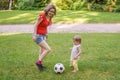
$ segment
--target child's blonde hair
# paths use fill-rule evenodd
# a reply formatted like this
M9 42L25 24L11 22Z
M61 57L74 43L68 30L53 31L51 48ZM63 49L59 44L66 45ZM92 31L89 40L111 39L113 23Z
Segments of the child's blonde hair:
M73 38L73 39L81 44L81 40L82 40L80 36L79 35L75 35Z

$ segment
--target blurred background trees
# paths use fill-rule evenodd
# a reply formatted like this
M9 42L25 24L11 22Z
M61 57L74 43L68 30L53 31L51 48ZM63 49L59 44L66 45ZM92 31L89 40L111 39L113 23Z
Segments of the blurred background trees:
M46 5L51 3L55 5L56 5L57 9L62 10L82 10L97 11L101 11L116 12L120 12L120 0L0 0L0 10L17 10L15 9L22 10L39 10L43 9Z

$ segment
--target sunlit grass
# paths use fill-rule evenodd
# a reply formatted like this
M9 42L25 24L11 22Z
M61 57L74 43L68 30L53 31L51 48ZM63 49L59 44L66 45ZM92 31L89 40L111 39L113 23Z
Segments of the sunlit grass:
M22 17L25 17L31 14L27 13L23 13L25 14L20 14L19 16L15 16L10 18L5 19L7 20L11 20L18 19Z
M21 24L30 23L34 23L36 21L37 17L41 11L1 11L0 14L0 23L3 24Z
M97 12L81 11L75 11L65 10L63 11L57 11L57 13L55 17L53 18L53 22L56 23L77 23L75 22L80 23L90 23L88 22L97 23L115 23L113 22L117 23L120 22L120 15L119 13L105 12ZM0 24L23 24L34 23L36 20L38 16L42 11L38 11L34 10L26 11L14 10L12 11L0 11Z
M78 64L80 71L76 73L72 73L71 71L72 71L69 67L69 62L70 52L69 48L72 47L72 37L77 34L70 33L52 33L50 34L49 34L47 42L48 42L52 49L51 53L45 58L43 64L48 68L44 71L40 72L37 68L35 64L38 58L38 54L39 48L32 40L32 34L12 34L2 35L2 37L0 33L0 80L120 80L120 63L119 65L120 59L120 36L119 38L120 33L78 33L79 34L82 38L82 52L81 57L78 63ZM61 74L55 74L55 73L53 69L54 65L59 62L60 62L64 64L65 68L65 72Z
M7 36L11 35L22 34L20 33L0 33L0 36Z

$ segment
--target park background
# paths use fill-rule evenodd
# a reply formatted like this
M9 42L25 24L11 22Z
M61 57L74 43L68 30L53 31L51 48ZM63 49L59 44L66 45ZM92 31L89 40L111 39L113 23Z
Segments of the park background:
M18 33L14 34L6 33L0 33L0 80L120 80L120 63L119 65L120 59L120 36L119 38L120 32L116 33L109 33L105 32L107 33L50 33L47 41L51 47L52 48L52 52L48 55L44 61L45 65L47 68L45 71L41 72L36 67L35 63L38 57L38 47L32 40L32 33ZM52 4L56 5L57 9L57 13L55 17L53 19L53 23L57 24L58 23L62 24L65 23L69 24L78 23L82 24L91 23L108 23L119 24L120 22L120 0L0 0L0 25L7 25L32 24L36 21L37 17L44 9L48 4ZM76 73L72 73L71 71L72 71L69 67L69 59L70 53L69 48L72 47L72 37L77 34L81 36L82 38L82 51L81 58L79 62L79 67L80 71ZM65 71L61 74L56 74L53 69L54 65L59 62L63 63L65 67Z

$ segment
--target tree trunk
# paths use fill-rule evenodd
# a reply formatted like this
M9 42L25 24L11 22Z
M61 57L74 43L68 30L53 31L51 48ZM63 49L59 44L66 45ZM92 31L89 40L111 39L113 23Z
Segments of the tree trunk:
M12 0L9 0L9 10L13 9L12 8Z

